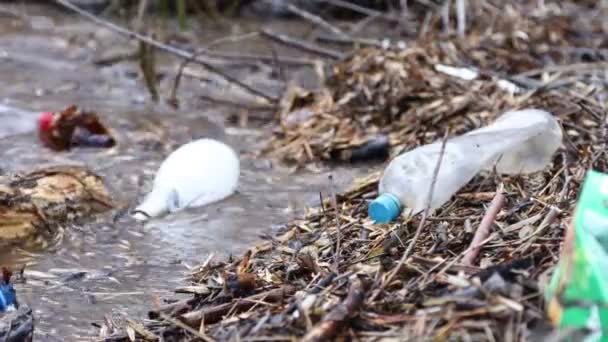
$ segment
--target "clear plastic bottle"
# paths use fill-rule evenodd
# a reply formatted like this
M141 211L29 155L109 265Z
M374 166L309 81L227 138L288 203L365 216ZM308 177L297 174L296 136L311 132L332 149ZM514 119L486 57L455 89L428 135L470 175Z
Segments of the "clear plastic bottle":
M546 111L534 109L506 112L490 125L475 130L447 141L438 173L430 206L432 210L438 208L446 202L461 188L465 185L480 171L496 169L497 173L510 174L520 174L540 171L548 165L562 141L561 127L554 116ZM385 170L379 184L379 197L370 203L368 210L370 216L376 223L387 223L397 218L404 208L410 208L414 214L424 210L435 168L440 155L442 142L438 141L431 144L419 147L398 156L391 161Z

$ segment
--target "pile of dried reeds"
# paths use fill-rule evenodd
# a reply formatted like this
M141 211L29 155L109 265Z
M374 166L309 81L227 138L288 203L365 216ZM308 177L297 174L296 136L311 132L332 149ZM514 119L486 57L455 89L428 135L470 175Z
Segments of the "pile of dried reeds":
M564 143L547 170L527 176L506 176L488 173L478 175L449 202L430 216L403 218L392 224L376 225L367 216L367 201L377 196L378 173L360 181L348 192L336 195L328 192L322 207L310 211L305 217L287 225L282 233L249 250L241 259L223 263L205 262L192 276L192 284L180 291L193 292L193 298L154 309L145 323L128 322L124 333L109 321L103 329L107 340L127 340L127 336L153 340L286 340L323 341L339 336L361 340L538 340L547 327L542 291L552 267L556 264L563 233L571 215L585 171L591 168L606 172L606 139L605 78L597 69L607 66L596 61L582 63L573 53L590 46L596 60L605 41L606 26L602 28L590 13L608 10L569 2L546 3L543 10L524 2L499 7L484 1L470 12L475 15L470 34L462 38L441 38L439 33L399 50L363 49L337 65L325 91L314 94L293 92L281 117L283 128L272 140L269 151L285 160L303 164L331 158L334 150L343 150L381 133L389 135L394 154L441 138L448 127L452 136L486 124L505 110L533 106L553 112L564 128ZM464 80L446 66L480 68L479 79ZM435 16L425 21L433 32Z

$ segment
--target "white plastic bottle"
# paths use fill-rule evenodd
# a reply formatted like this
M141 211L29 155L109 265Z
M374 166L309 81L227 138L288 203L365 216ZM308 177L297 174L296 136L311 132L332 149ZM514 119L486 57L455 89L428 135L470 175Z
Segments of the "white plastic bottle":
M562 131L557 119L550 113L535 108L506 112L490 125L475 130L447 141L435 185L430 208L436 209L445 203L461 188L465 185L481 170L491 170L495 168L498 173L509 174L516 174L536 172L546 168L562 141ZM431 144L419 147L394 158L386 168L379 183L379 196L368 206L368 214L376 223L385 223L396 219L404 208L410 208L414 214L423 210L427 198L436 165L440 155L442 142L438 141Z
M134 211L133 217L138 220L145 220L152 217L157 217L167 213L171 213L185 208L202 206L219 201L233 194L237 187L240 174L240 165L238 156L232 148L221 142L206 138L193 141L181 146L169 155L161 165L155 177L152 190L145 199Z

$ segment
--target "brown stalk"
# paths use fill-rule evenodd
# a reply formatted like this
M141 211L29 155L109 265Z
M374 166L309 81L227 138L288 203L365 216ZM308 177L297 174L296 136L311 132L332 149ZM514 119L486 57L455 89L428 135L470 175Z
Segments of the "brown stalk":
M480 244L489 236L493 222L498 214L505 204L505 198L501 185L501 188L497 190L496 194L491 203L476 231L467 253L463 257L461 263L466 266L472 266L481 249Z
M304 342L318 342L331 340L333 338L338 334L340 330L359 309L364 301L366 292L369 286L368 283L359 279L355 279L350 285L347 297L327 314L323 318L321 322L316 325L306 334L302 340Z

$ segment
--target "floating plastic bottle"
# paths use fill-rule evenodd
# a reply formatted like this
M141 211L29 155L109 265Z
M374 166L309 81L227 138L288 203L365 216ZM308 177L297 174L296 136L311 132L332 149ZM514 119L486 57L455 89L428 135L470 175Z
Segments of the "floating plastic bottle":
M240 165L238 157L232 148L221 142L211 139L199 139L181 146L169 155L161 165L155 177L152 190L146 197L142 204L135 209L133 217L139 221L188 208L202 206L219 201L233 194L237 187L240 173Z
M520 174L540 171L548 165L562 141L562 130L555 117L546 111L533 109L506 112L490 125L472 131L466 134L450 139L446 143L444 153L438 173L430 205L431 209L436 209L445 203L461 188L465 185L478 173L483 170L494 170L503 174ZM369 214L376 223L387 223L397 218L404 208L410 208L414 214L424 209L436 165L441 152L442 140L419 147L394 158L386 168L379 183L379 197L372 201L368 209Z

